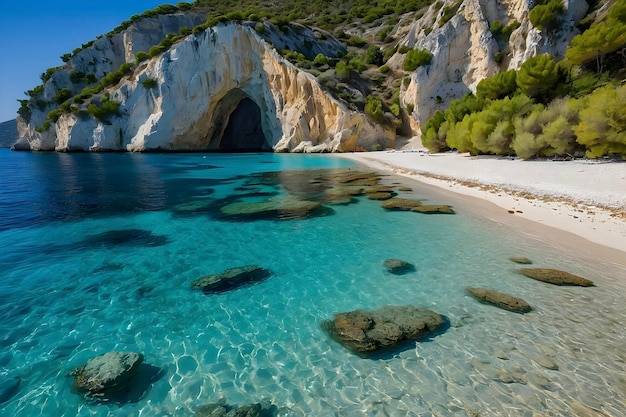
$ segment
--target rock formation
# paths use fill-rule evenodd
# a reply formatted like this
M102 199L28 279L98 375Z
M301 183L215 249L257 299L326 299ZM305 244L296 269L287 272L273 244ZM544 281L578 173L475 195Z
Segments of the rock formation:
M366 149L386 148L394 143L393 128L378 125L362 113L352 111L323 91L313 76L298 69L278 54L275 49L250 27L233 23L221 24L198 33L189 35L162 54L140 64L132 74L106 90L112 100L120 103L117 113L100 121L83 111L65 113L46 131L36 130L44 121L49 108L42 112L34 110L29 123L19 119L18 125L20 136L16 149L71 151L80 150L123 150L127 151L170 150L272 150L276 152L350 151L360 147ZM142 48L130 45L136 41L130 34L140 29L128 29L123 33L127 42L123 54L114 54L118 39L98 42L75 57L71 64L76 68L83 68L79 63L97 55L103 60L116 58L111 65L96 64L97 72L106 72L121 62L129 62L129 53ZM68 71L58 71L46 84L45 97L49 99L59 87L67 85ZM146 87L146 79L156 80L156 85ZM232 123L246 118L246 124Z
M207 294L221 293L235 289L242 286L262 281L267 279L272 275L271 271L254 265L249 265L241 267L231 268L221 273L208 275L194 281L191 285L192 289L200 290Z
M132 378L137 374L139 367L143 361L143 355L135 352L119 352L113 351L91 359L86 364L79 367L70 372L70 375L75 377L74 382L74 388L87 398L98 399L105 401L111 396L123 391L127 391L132 382Z
M468 287L467 290L471 295L482 302L494 305L500 308L519 313L525 313L531 311L531 307L525 300L492 290L480 288L476 288Z
M410 306L387 306L371 311L356 310L351 312L335 314L333 320L323 322L322 326L330 335L334 339L352 351L365 354L392 347L409 340L416 340L429 334L437 329L445 323L444 318L438 314L425 308Z
M581 286L585 287L594 286L594 284L591 280L572 274L568 272L554 269L544 268L523 268L518 271L528 277L541 281L556 285L564 285Z

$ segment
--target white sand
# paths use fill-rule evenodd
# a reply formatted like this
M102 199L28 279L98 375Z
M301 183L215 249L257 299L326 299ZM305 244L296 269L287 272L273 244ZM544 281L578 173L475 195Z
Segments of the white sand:
M524 226L525 232L579 251L591 250L596 255L607 255L607 260L626 266L626 162L590 161L524 161L517 159L479 156L473 157L466 154L447 153L435 154L396 151L343 154L342 155L378 170L387 170L447 190L497 205L494 220L513 224L521 218L536 222L532 227ZM579 239L572 239L571 233L601 246L592 250ZM618 251L603 250L604 246Z

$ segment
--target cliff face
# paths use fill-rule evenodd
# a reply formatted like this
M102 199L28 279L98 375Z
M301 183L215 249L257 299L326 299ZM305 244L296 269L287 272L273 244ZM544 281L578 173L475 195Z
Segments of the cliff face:
M234 24L216 26L198 34L190 35L163 54L140 64L129 77L107 90L111 99L120 103L117 115L99 121L89 116L64 113L48 131L37 132L34 127L43 122L47 113L33 114L30 124L20 123L20 143L16 146L36 150L114 150L137 151L162 150L271 150L279 152L315 151L350 151L360 147L370 150L384 148L393 144L393 130L373 123L363 114L351 111L323 91L313 76L299 70L285 60L251 28ZM86 64L97 55L103 61L111 54L119 60L122 55L127 63L139 48L133 34L144 29L137 28L123 34L124 44L94 45L92 51L74 59ZM342 48L338 43L322 42L315 47L331 49ZM156 87L145 87L143 82L149 78L156 81ZM270 31L264 36L273 36L281 43L280 36Z
M572 37L579 33L574 24L585 15L589 5L583 0L565 0L566 13L559 31L544 33L533 27L527 16L533 3L527 0L465 0L461 2L446 1L444 6L433 4L421 18L409 25L398 29L397 35L401 36L400 44L419 49L425 49L432 53L433 57L430 65L420 67L410 74L410 83L404 87L401 93L404 105L414 105L412 116L415 128L429 119L437 109L445 109L451 100L459 98L469 92L475 92L478 81L508 69L518 69L526 59L544 53L549 53L558 59L562 58ZM513 31L508 39L499 38L490 31L490 26L495 20L507 25L517 21L519 27ZM401 68L404 55L396 54L389 63L397 68ZM456 14L446 22L443 14L445 6L457 10Z

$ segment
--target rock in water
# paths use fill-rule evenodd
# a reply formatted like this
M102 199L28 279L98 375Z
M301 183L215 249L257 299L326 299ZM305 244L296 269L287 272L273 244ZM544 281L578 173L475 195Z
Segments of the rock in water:
M397 275L401 275L415 270L415 266L408 262L400 259L385 259L384 264L385 268L391 273Z
M513 262L520 264L531 264L533 263L531 259L524 257L512 257L508 259L511 260Z
M394 197L386 201L382 205L382 207L388 210L392 210L409 211L427 214L455 214L455 213L451 205L426 205L422 203L422 201L413 199L399 198Z
M594 283L590 280L564 271L546 268L523 268L518 271L524 275L531 278L556 285L564 285L581 286L585 287L594 286Z
M143 355L135 352L119 352L113 351L91 359L84 365L80 366L72 371L70 375L75 377L74 382L74 388L85 396L88 397L106 400L108 396L124 391L127 391L130 387L132 378L137 372L143 360Z
M520 313L525 313L531 311L531 307L525 300L492 290L479 288L474 288L468 287L467 291L472 295L479 300L496 306L503 309Z
M357 310L350 312L335 314L333 320L323 322L322 326L330 335L334 339L347 348L358 353L370 353L395 346L405 341L418 339L427 335L435 330L445 323L444 317L425 308L410 306L386 306L372 311Z
M223 403L208 404L199 407L195 413L195 417L270 417L274 415L273 410L275 407L270 404L261 404L259 403L246 405L239 407L232 407Z
M247 266L239 267L228 269L221 273L217 274L207 275L192 282L191 287L193 289L201 290L206 294L220 293L232 290L248 284L259 282L269 278L273 272L255 265L249 265Z

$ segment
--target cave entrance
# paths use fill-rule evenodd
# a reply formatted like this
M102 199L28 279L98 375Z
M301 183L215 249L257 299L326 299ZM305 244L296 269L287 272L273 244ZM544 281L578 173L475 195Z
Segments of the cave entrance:
M268 149L266 137L263 132L261 121L261 109L253 100L248 97L244 97L234 106L227 106L231 108L234 107L232 111L226 118L227 124L223 131L221 139L217 141L218 145L217 150L224 152L254 152L272 150Z

